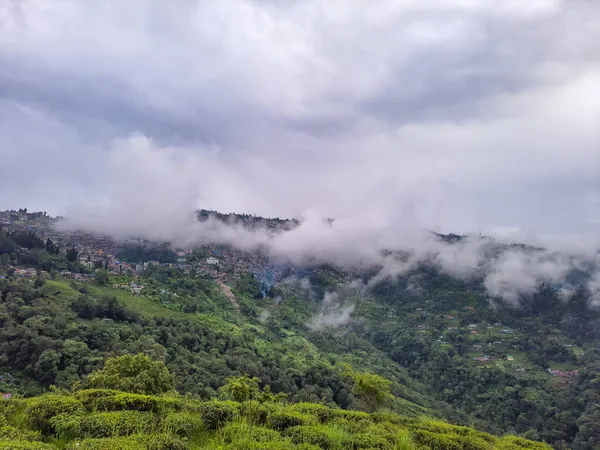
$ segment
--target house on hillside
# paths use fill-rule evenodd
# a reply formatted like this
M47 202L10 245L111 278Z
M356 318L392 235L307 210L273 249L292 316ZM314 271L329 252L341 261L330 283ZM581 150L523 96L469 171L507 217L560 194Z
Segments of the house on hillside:
M548 372L553 376L564 377L575 377L579 374L578 370L567 371L555 370L548 368Z
M142 290L144 287L145 286L141 286L134 283L133 283L130 285L131 289L131 293L135 294L136 295L140 295Z
M219 259L214 257L210 257L208 258L207 259L207 264L215 266L219 264Z

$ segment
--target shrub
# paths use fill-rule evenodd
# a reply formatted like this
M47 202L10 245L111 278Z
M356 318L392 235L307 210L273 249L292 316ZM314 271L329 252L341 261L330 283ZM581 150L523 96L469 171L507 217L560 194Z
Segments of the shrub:
M5 450L56 450L56 447L52 445L39 442L33 442L18 440L8 440L0 439L0 449Z
M115 436L123 436L138 433L148 432L153 429L154 417L151 413L136 411L119 411L117 412L105 412L93 413L83 417L80 426L81 433L85 436L93 438L99 438Z
M0 440L8 440L31 441L36 441L41 439L41 433L37 432L19 429L11 426L6 425L0 427Z
M188 448L182 440L175 436L162 433L157 434L139 435L134 435L126 437L106 438L90 438L77 442L73 442L66 448L69 450L187 450Z
M480 438L472 436L460 436L456 434L451 434L435 433L425 430L415 430L413 436L414 440L418 443L426 446L434 450L488 450L490 447L490 443Z
M286 435L290 437L294 443L299 444L305 443L315 445L326 450L334 447L334 444L325 430L311 426L295 426L290 428L286 431Z
M254 450L297 450L301 448L294 445L290 442L286 441L276 441L274 442L250 442L244 445L243 449ZM226 448L233 450L239 450L240 448L237 443L233 443ZM306 447L302 447L302 450L320 450L320 448L314 446L310 448Z
M85 439L81 441L75 441L69 444L67 448L69 450L143 450L147 450L146 445L131 438L127 437L128 438L120 438L98 439L95 438Z
M120 391L118 391L107 389L85 389L77 391L74 395L77 399L82 402L87 409L91 410L95 409L95 404L98 399L103 398L110 397L120 393Z
M55 416L50 419L50 422L55 431L56 435L61 438L72 439L78 437L80 432L80 423L81 425L82 414L78 412L77 414L62 413Z
M264 425L266 423L270 412L274 409L274 405L270 404L263 404L256 400L249 400L251 401L246 401L241 404L241 414L248 419L251 423Z
M200 413L202 409L203 401L198 400L184 399L178 407L181 411L194 412Z
M179 399L170 397L162 397L139 394L133 394L119 391L104 389L89 389L77 392L76 396L86 407L90 411L114 411L127 410L150 411L159 413L168 410L177 410L181 409L182 403Z
M274 429L279 431L283 431L291 427L309 425L313 424L317 421L309 415L294 411L279 411L271 414L268 419L269 426Z
M415 419L410 418L401 416L397 414L389 412L380 412L371 414L371 418L375 423L388 422L397 425L407 425L415 423Z
M387 448L391 448L395 442L398 429L389 423L373 423L366 427L360 432L353 437L353 443L355 448L360 449L372 448L373 449L377 448L382 449Z
M331 410L334 417L339 418L345 419L352 422L371 422L371 416L367 413L361 411L343 410L337 410L333 409L335 410Z
M83 405L80 401L72 397L49 394L27 400L26 413L29 417L33 428L40 430L44 434L53 434L55 430L50 421L51 418L60 414L81 414L84 410Z
M189 446L179 437L171 434L163 433L154 434L141 436L136 436L135 439L138 443L144 444L146 450L188 450Z
M187 412L174 412L169 414L163 419L162 426L162 430L166 433L186 437L190 437L198 433L203 429L204 425L199 415Z
M452 425L444 422L432 420L423 420L414 422L413 427L417 429L439 434L459 437L465 449L478 449L496 442L497 438L489 434L477 431L468 427Z
M445 422L435 420L431 420L423 419L424 420L416 421L413 425L413 427L433 432L434 433L450 434L465 435L469 434L473 430L469 428L461 426L457 426L449 424Z
M380 435L367 433L359 433L354 436L352 442L352 448L357 449L384 449L391 448L390 442L384 437Z
M304 443L302 444L300 444L295 447L296 450L321 450L320 447L317 446L312 444Z
M221 430L221 435L225 443L231 443L241 440L265 443L266 442L281 441L281 436L277 431L267 428L259 426L252 426L242 423L229 423Z
M240 404L232 401L212 401L208 402L203 402L200 406L201 417L207 429L216 429L222 426L227 422L232 420L235 414L239 413L240 409Z
M506 436L501 438L497 441L496 448L503 450L519 450L523 449L542 450L549 450L552 448L548 445L540 442L536 442L514 436Z
M334 413L332 409L324 405L312 403L299 403L292 406L292 409L301 413L311 415L315 417L322 423L326 423L334 417Z

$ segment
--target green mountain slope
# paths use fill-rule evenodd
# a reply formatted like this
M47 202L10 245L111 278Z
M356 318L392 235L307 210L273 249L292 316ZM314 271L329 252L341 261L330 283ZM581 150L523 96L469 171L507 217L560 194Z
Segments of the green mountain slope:
M235 254L213 275L191 268L148 265L144 272L111 274L101 269L77 282L58 275L55 268L83 271L90 270L29 232L16 236L19 244L9 234L1 235L0 302L0 391L28 397L41 394L53 385L69 389L114 355L144 353L166 364L177 377L177 392L205 399L213 398L228 377L246 375L259 378L264 385L296 402L318 402L337 408L364 409L364 405L353 391L353 382L345 375L349 370L380 375L391 382L393 397L385 407L409 417L436 416L456 424L471 425L497 435L511 433L550 443L556 448L598 448L600 432L600 313L590 307L590 293L580 286L566 303L555 286L541 286L535 294L524 298L518 309L490 300L479 277L464 282L443 274L435 267L422 265L397 278L373 278L376 269L344 271L331 266L311 266L300 270L273 268L285 274L276 282L265 275L272 268L256 254ZM142 247L131 245L126 249L130 257L143 262L146 254L157 255L151 242ZM236 266L236 258L246 258L259 266L254 276ZM18 277L11 265L50 270ZM188 262L206 260L208 249L198 249L185 257ZM158 248L171 259L178 255L162 243ZM131 283L142 285L141 295L132 293ZM585 270L572 276L585 280Z

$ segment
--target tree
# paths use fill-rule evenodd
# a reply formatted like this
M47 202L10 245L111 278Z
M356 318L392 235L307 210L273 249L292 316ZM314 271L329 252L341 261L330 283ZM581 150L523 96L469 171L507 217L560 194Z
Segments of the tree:
M10 255L7 253L2 253L4 254L0 255L0 265L4 266L8 266L10 263Z
M76 261L78 257L78 253L77 249L73 248L69 248L66 253L66 257L69 262L74 262Z
M225 399L240 402L256 399L260 394L259 384L260 380L256 377L250 378L246 376L241 376L237 377L232 377L227 379L225 385L221 387L219 391L221 396Z
M101 285L105 285L107 283L108 279L108 274L106 270L105 269L102 269L98 270L95 276L95 280L97 284Z
M174 375L171 374L163 362L155 361L142 353L135 355L126 355L114 358L108 358L103 369L93 372L89 375L85 382L86 385L93 388L99 388L112 389L134 393L151 395L164 393L174 389Z
M354 383L352 393L358 396L364 401L367 411L371 412L376 410L385 400L391 396L390 391L391 382L378 375L367 373L354 373L352 376Z
M45 246L47 253L52 254L54 254L55 248L53 243L51 239L49 238L48 238L45 244Z

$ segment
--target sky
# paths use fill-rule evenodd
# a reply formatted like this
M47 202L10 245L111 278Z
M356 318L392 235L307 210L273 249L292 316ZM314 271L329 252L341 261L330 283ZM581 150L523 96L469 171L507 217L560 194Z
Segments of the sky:
M110 224L133 223L134 228L182 217L197 207L277 217L367 217L374 230L403 223L443 232L478 233L529 240L542 236L566 240L600 237L600 17L600 3L593 0L394 0L291 0L284 2L269 0L105 0L101 2L61 0L0 0L0 209L25 207Z

